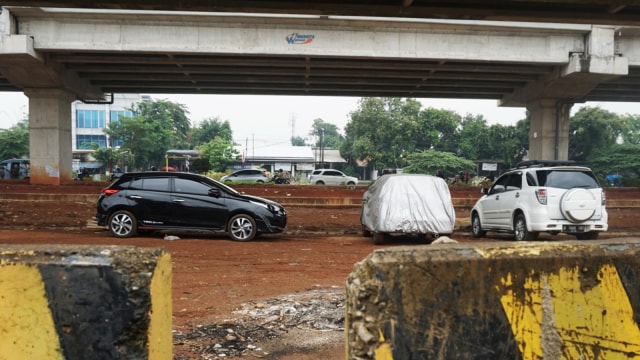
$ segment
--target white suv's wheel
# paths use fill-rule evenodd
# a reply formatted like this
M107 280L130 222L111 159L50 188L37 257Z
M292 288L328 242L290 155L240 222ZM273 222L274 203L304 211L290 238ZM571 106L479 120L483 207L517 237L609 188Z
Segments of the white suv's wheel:
M564 217L571 222L577 223L585 221L591 218L595 214L597 206L599 206L593 193L585 189L574 188L566 192L563 196L560 202L560 208Z

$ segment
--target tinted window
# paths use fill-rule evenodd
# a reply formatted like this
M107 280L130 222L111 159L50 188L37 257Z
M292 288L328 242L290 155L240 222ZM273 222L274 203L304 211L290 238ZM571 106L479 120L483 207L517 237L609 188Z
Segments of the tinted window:
M211 186L196 181L185 179L180 178L176 178L174 184L175 188L175 192L184 193L199 194L206 195L211 188Z
M155 191L169 191L169 178L157 178L137 178L131 181L129 188L134 189L146 190Z
M326 170L325 175L332 176L342 176L342 174L336 171L327 171Z
M317 170L313 171L312 175L319 175L321 172L321 170Z
M508 191L519 190L522 188L522 177L521 173L517 173L509 176L509 177L506 190Z
M537 172L538 181L541 186L551 187L565 189L570 189L575 187L584 188L600 188L599 184L590 171L579 171L573 170L569 171L557 170L542 170Z
M509 178L510 177L505 175L505 176L500 177L495 183L491 189L489 193L490 194L505 192L507 183L508 183Z

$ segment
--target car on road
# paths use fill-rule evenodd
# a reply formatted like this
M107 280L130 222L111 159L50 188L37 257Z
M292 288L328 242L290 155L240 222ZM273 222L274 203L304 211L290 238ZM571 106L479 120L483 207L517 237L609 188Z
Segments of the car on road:
M0 179L26 179L30 178L30 163L29 159L9 159L0 162Z
M98 199L96 217L99 226L107 226L113 236L120 238L132 237L138 233L156 231L177 231L226 232L234 241L248 241L263 233L281 233L286 229L287 215L285 208L276 202L262 198L243 194L218 181L198 174L179 172L153 172L127 173L123 174L102 192Z
M605 194L592 170L587 167L579 166L570 161L526 161L498 177L491 187L483 190L484 195L477 201L471 212L472 235L477 238L484 237L487 231L506 232L513 233L516 241L536 239L541 232L556 234L563 233L576 236L577 240L588 240L597 239L600 233L608 230L608 214L605 206L606 202Z
M391 236L411 236L420 238L424 240L433 240L444 235L449 236L454 232L456 213L446 180L435 176L419 174L388 174L375 180L364 194L360 219L363 236L372 236L374 244L380 244Z
M342 172L338 170L330 169L319 169L312 172L309 177L309 183L315 185L340 185L355 186L358 184L358 180L356 177L348 176Z
M266 171L261 169L242 169L234 172L221 178L220 181L228 184L237 183L266 183L271 180L268 175Z

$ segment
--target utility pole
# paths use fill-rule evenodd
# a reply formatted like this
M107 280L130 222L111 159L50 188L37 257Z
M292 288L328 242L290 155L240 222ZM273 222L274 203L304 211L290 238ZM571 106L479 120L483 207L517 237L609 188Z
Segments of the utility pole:
M295 126L296 120L295 113L292 113L291 116L291 120L290 118L289 124L291 127L291 138L292 140L295 136Z

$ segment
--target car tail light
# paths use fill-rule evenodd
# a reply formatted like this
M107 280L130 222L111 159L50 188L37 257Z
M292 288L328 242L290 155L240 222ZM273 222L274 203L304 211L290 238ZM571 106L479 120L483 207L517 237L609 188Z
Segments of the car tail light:
M103 189L102 194L106 197L116 194L116 193L120 191L116 189L111 189L105 188L107 189Z
M604 191L602 191L601 200L601 205L604 206L606 205L606 196Z
M538 202L543 205L547 205L547 190L545 189L537 189L535 192Z

